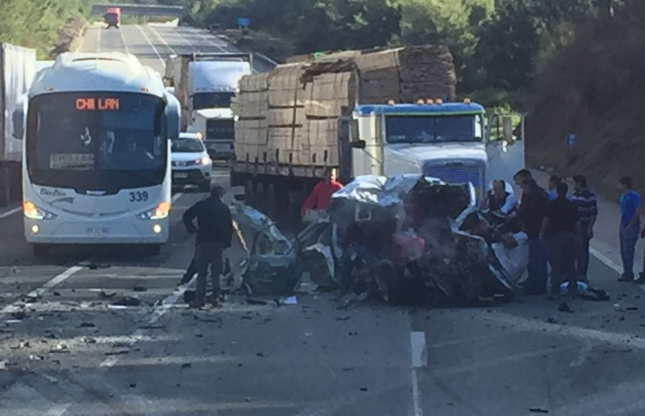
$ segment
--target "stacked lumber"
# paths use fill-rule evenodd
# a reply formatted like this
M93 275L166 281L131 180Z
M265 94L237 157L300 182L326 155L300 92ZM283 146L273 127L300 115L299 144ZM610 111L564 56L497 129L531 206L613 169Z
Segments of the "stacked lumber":
M246 76L240 81L240 91L232 107L234 112L239 118L236 124L236 142L237 160L242 161L309 166L338 166L338 117L352 109L355 104L384 104L391 99L397 102L411 103L419 99L437 98L452 99L455 93L456 79L452 56L447 48L435 46L412 46L392 49L361 51L347 51L325 55L312 61L308 56L294 57L289 63L279 66L268 74L254 74Z

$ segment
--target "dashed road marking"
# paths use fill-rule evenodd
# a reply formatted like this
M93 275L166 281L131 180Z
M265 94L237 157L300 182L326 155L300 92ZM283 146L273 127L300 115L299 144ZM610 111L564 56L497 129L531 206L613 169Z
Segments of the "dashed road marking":
M84 268L80 266L73 266L64 271L45 283L40 287L30 292L26 297L37 298L41 296L49 290L55 287L63 282L76 273ZM17 305L18 301L4 307L0 312L4 314L9 313L15 312L20 309Z
M146 41L150 46L157 57L164 67L165 67L165 61L162 57L155 45L152 42L140 25L136 25L137 28L141 33Z
M17 207L10 209L1 213L0 214L0 219L3 219L8 218L8 217L21 211L21 207Z
M427 366L427 358L426 337L425 332L419 331L412 331L410 334L411 368L412 401L413 407L413 416L422 416L423 414L421 403L421 396L419 388L417 369Z

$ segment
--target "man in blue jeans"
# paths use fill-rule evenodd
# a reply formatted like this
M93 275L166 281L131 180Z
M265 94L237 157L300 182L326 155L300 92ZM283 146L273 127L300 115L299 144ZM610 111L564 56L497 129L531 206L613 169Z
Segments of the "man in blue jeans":
M548 194L544 189L538 186L534 179L526 177L519 182L522 188L522 201L517 212L518 217L522 223L523 230L527 235L529 239L528 243L529 251L528 278L525 284L525 295L541 295L546 293L546 287L548 275L547 260L547 256L543 243L540 239L540 233L545 212L545 208L548 201Z
M640 226L640 220L641 198L639 194L632 189L632 180L628 177L624 177L619 179L623 192L620 199L621 216L619 233L620 241L620 249L624 272L618 279L621 282L632 282L634 279L633 269L635 246L639 236Z

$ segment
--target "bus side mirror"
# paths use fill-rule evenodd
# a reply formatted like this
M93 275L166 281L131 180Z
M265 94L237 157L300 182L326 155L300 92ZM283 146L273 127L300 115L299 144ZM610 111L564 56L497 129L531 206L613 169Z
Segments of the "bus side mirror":
M180 106L179 102L173 95L169 94L167 96L167 104L165 108L165 114L167 137L169 139L174 139L179 138L181 117Z
M366 142L363 140L357 140L350 142L350 146L355 149L365 149L366 147Z

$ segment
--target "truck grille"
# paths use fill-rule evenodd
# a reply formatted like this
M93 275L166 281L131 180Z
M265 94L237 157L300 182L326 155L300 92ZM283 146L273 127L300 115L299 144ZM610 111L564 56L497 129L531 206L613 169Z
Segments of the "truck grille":
M234 137L234 120L208 120L207 123L206 140L232 140Z
M476 190L479 197L483 188L483 169L478 166L471 166L460 164L434 165L427 164L424 168L423 172L424 176L437 178L449 183L461 184L472 183Z

